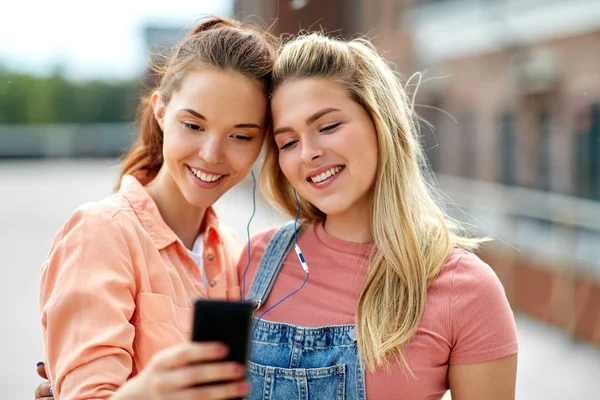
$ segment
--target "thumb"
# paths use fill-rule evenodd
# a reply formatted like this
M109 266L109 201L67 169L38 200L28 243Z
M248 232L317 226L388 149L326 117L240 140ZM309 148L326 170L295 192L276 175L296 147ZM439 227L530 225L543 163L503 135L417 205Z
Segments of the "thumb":
M39 362L37 365L37 373L40 377L44 379L48 379L47 376L45 368L45 364L43 362Z

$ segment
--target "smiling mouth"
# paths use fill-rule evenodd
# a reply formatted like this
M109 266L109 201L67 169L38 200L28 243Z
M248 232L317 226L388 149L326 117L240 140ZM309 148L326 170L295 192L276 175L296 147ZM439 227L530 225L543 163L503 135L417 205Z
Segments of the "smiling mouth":
M226 175L221 175L207 174L189 166L188 167L193 174L199 179L204 182L210 183L215 182L223 178Z
M337 167L333 167L326 171L322 172L323 173L308 178L307 181L314 183L321 183L326 181L332 177L336 175L344 169L345 169L345 166L335 166Z

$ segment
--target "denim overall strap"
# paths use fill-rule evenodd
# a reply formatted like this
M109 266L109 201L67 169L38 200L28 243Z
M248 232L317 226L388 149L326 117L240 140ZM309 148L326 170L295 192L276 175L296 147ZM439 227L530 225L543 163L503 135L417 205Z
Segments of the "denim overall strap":
M248 293L247 300L255 303L259 307L264 303L270 292L285 260L292 248L295 236L294 221L287 223L277 230L269 242L262 257ZM298 233L302 230L298 227Z

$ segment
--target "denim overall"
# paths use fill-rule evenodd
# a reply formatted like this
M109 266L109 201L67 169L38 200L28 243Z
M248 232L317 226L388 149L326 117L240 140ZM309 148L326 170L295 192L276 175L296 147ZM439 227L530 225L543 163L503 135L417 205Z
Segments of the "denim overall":
M252 347L248 370L251 391L247 398L251 400L273 399L296 400L364 400L366 396L363 370L359 361L354 325L341 325L318 327L304 327L255 319ZM264 303L270 292L277 276L294 243L294 223L288 223L278 230L271 239L262 258L248 295L248 300L260 305ZM298 268L302 267L298 261Z

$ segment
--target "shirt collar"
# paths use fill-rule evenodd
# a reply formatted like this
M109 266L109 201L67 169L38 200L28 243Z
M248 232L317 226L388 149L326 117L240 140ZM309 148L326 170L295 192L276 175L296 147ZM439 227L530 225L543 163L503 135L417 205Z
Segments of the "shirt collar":
M161 215L156 204L143 185L148 183L146 180L137 178L131 175L124 175L122 178L119 193L129 201L135 214L158 248L162 249L179 240L177 236L170 227L166 224ZM218 223L218 219L212 207L210 207L205 212L204 219L199 232L205 232L205 241L210 240L222 241L217 229Z

